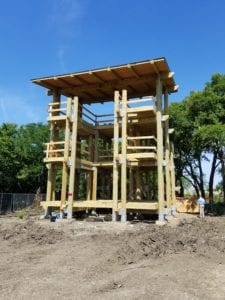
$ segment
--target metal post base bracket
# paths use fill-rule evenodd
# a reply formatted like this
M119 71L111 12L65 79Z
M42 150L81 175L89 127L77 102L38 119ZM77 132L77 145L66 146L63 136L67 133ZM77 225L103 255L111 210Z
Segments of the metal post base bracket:
M112 213L112 222L117 222L117 214L114 210Z
M158 218L157 222L156 220L156 225L160 225L161 226L166 224L166 220L165 216L166 216L164 212L163 213L159 213Z
M70 220L72 219L73 215L71 211L68 211L67 214L67 219Z

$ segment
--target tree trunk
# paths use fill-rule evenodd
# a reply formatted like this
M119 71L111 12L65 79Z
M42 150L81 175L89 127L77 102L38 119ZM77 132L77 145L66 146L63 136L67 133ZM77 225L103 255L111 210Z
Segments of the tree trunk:
M197 198L201 197L200 196L200 192L197 185L193 184L193 186L195 190Z
M213 191L214 177L216 169L217 165L216 167L217 155L219 153L215 152L214 151L213 160L211 166L211 170L209 180L209 203L211 208L212 208L213 202Z
M193 181L188 178L189 177L184 176L185 179L190 182L190 183L193 187L196 193L196 195L199 199L200 194L199 190L198 185L193 182Z
M180 187L179 197L184 197L184 188L181 176L179 179L179 183Z
M198 159L199 173L200 176L199 177L200 182L199 183L199 187L201 192L201 196L204 198L205 198L205 194L204 183L204 176L201 163L201 155Z
M200 193L201 189L200 184L198 180L198 178L194 171L192 164L190 163L189 165L190 169L189 176L191 176L191 177L193 181L193 182L191 181L192 184L196 192L198 198L200 195Z
M223 200L225 203L225 164L223 158L221 161L221 166L222 180L223 194Z

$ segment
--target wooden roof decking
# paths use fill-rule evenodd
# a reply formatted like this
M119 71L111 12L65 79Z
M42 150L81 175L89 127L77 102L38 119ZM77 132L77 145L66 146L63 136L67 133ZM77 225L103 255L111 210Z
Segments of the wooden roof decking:
M61 75L52 76L48 77L33 79L32 82L51 90L58 90L61 94L69 97L78 96L81 100L82 103L91 103L109 101L113 100L114 90L128 89L128 98L140 97L143 96L155 95L156 91L156 79L159 73L160 74L163 82L163 87L168 89L169 94L175 92L179 89L173 78L174 73L170 71L169 67L165 58L159 58L150 60L115 66L111 67Z

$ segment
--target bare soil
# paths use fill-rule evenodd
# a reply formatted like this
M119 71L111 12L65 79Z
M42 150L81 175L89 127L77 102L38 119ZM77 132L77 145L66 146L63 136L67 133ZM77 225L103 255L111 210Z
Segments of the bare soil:
M179 215L165 226L158 226L151 222L133 223L90 222L73 220L69 222L65 220L53 223L48 220L39 221L37 216L30 216L25 220L20 220L14 216L0 216L0 299L160 299L225 299L225 217L208 217L203 220L191 215Z

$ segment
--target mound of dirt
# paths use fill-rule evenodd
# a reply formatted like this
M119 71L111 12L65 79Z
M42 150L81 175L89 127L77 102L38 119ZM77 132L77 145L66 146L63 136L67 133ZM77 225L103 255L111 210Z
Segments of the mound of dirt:
M64 233L58 230L40 225L34 221L30 220L26 221L17 222L13 225L15 226L3 227L5 228L0 227L0 239L7 240L14 244L33 243L41 245L44 244L53 244L64 238Z
M172 228L169 226L165 226L159 227L155 225L152 226L142 232L127 233L121 242L121 246L117 253L116 258L119 263L124 264L129 264L137 262L148 257L161 257L167 254L171 254L178 253L183 251L192 252L202 255L207 255L208 252L213 253L225 253L225 241L224 228L221 227L219 223L209 219L205 220L195 219L181 221L176 227Z

